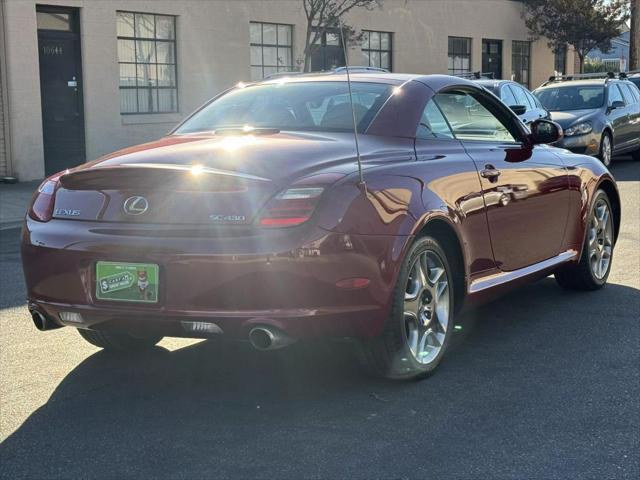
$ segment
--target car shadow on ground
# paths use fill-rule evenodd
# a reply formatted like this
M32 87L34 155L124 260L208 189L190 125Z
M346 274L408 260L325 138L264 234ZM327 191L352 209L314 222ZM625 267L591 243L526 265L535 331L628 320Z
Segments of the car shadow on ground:
M629 155L624 157L616 157L610 166L610 170L617 182L618 181L640 181L640 161L633 160Z
M357 368L350 344L334 342L312 342L273 352L254 352L248 344L207 341L174 351L158 348L141 355L114 355L99 351L85 360L62 381L45 405L32 414L0 447L3 477L72 478L80 477L273 478L330 477L367 478L378 477L401 478L445 475L538 476L546 469L554 476L576 478L600 470L606 476L609 450L633 456L634 445L617 445L615 438L628 438L638 412L630 401L621 406L615 397L639 394L637 385L628 382L629 372L637 372L638 353L637 312L640 307L639 290L614 284L591 294L562 292L551 277L462 316L448 356L434 376L422 382L393 382L367 378ZM459 461L451 463L451 448L464 452ZM604 437L608 447L600 451L592 446Z

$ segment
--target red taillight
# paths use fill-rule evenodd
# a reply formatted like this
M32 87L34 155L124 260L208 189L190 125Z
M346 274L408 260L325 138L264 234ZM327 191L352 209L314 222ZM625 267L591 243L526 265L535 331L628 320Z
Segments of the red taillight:
M282 192L272 199L265 207L260 215L259 224L266 227L285 227L299 225L309 220L315 209L322 193L324 189L320 187L303 187L288 189Z
M29 215L32 219L43 222L47 222L52 218L55 200L55 194L58 187L61 174L57 174L48 178L41 184L36 193L29 212Z

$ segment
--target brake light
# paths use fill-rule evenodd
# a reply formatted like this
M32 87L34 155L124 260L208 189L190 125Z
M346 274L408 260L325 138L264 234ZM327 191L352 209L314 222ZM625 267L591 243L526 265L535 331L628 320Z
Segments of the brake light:
M32 219L43 222L47 222L52 218L55 200L55 194L59 186L59 179L62 174L57 174L44 180L42 184L39 187L34 197L31 207L29 211L29 215Z
M320 187L305 187L288 189L280 193L269 201L263 210L259 220L259 224L266 227L286 227L299 225L309 220L315 209L324 189Z

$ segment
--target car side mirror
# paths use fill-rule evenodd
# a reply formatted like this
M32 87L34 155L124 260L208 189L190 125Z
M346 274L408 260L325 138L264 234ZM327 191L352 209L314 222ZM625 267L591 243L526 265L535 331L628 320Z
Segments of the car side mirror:
M517 115L522 115L526 113L527 109L528 108L524 105L512 105L508 107Z
M618 100L611 103L610 110L613 110L626 107L625 106L625 103L622 101Z
M555 122L544 119L538 119L529 124L529 126L531 133L529 138L532 144L548 144L556 142L562 138L563 138L564 134L561 126Z

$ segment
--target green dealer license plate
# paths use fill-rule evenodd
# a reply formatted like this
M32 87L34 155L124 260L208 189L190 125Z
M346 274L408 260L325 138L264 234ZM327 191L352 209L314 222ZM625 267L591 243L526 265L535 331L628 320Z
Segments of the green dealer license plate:
M106 262L102 261L96 263L96 295L98 299L103 300L150 303L157 303L158 299L159 273L159 268L157 264Z

